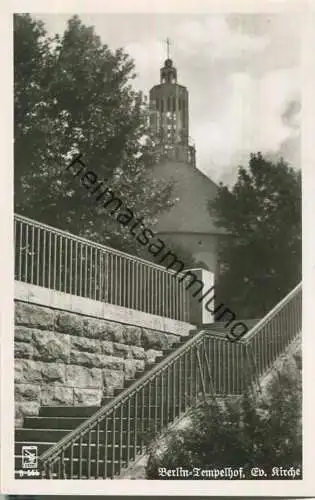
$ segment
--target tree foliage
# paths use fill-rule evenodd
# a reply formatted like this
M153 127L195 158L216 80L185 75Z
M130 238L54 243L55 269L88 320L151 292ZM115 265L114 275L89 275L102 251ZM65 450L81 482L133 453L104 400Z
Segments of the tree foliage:
M275 162L270 161L259 153L250 155L249 168L239 167L237 181L231 189L221 184L219 187L217 199L210 203L210 211L217 221L218 225L225 228L229 234L220 244L220 256L221 270L216 293L240 316L247 317L263 316L301 280L301 175L282 160Z
M97 208L84 193L64 171L74 154L81 152L87 167L96 172L99 179L104 179L110 187L138 217L144 216L147 225L154 225L158 213L169 207L172 186L163 181L157 182L152 178L149 167L153 160L152 141L144 140L148 133L147 111L142 93L134 91L131 82L135 75L134 61L120 48L114 51L102 43L92 27L84 26L77 16L71 18L62 36L48 37L42 22L33 19L27 14L16 14L14 18L14 107L15 129L15 210L29 217L134 253L139 253L141 249L124 229L101 208Z
M272 477L273 466L287 468L293 467L301 469L302 461L301 402L301 378L282 373L272 379L268 392L269 396L258 400L247 392L239 401L226 400L224 405L218 405L213 402L203 403L191 412L191 422L189 426L180 430L176 429L168 432L165 446L161 448L159 439L151 447L146 472L148 479L163 479L159 473L159 468L174 469L181 467L192 471L196 467L204 470L228 467L236 468L243 467L246 479L256 479L251 476L251 468L256 467L262 468L269 478L277 479L277 475ZM185 477L174 477L168 479L185 479ZM207 477L195 477L195 479L207 479Z

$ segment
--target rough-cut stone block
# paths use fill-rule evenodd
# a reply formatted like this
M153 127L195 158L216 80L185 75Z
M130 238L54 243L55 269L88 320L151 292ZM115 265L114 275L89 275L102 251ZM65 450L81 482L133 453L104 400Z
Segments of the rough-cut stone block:
M146 358L145 351L143 347L131 346L131 353L133 358L141 360L145 360Z
M42 382L42 368L41 363L35 361L29 360L16 359L14 369L15 367L15 383L37 384Z
M89 338L106 338L106 333L107 321L100 319L89 318L85 318L84 325L84 335Z
M45 331L33 331L34 359L44 361L48 361L61 362L68 363L70 358L70 337L69 335Z
M15 384L14 391L15 389L15 401L39 401L40 399L40 389L41 389L40 385L24 384Z
M65 382L65 365L58 363L46 363L30 360L15 359L15 383L37 384L58 382L63 383Z
M99 353L103 351L100 341L83 337L80 337L72 336L70 340L71 351L72 350L82 351L92 353Z
M112 356L103 356L103 368L115 370L123 370L124 366L124 362L121 358Z
M88 368L83 366L69 365L65 367L66 369L66 385L69 387L80 388L101 388L103 383L102 370L98 368Z
M42 361L41 366L42 378L44 383L52 384L53 383L64 384L66 379L66 366L68 366L61 363L43 363Z
M104 354L108 355L112 355L114 354L114 350L113 343L108 341L101 341L101 352Z
M173 346L179 342L179 337L175 335L165 333L152 330L144 329L143 327L142 332L142 344L145 349L153 349L164 350L168 349Z
M163 354L164 353L160 350L148 349L150 350L145 351L145 356L146 364L150 365L155 363L157 357L161 357Z
M37 416L39 412L40 404L38 401L25 401L23 402L16 402L15 405L15 418L17 419L21 419L25 416Z
M145 353L144 348L125 344L115 343L114 344L114 355L120 357L127 359L145 359Z
M15 306L15 325L23 325L36 328L48 330L54 330L54 311L48 308L16 301Z
M100 406L101 402L102 394L103 393L102 389L84 389L80 388L80 389L75 388L73 391L74 397L74 405L91 406Z
M104 356L106 355L102 356L102 367L107 369L118 370L123 370L124 364L123 360L121 358L112 356Z
M53 385L51 386L47 385L42 388L41 393L41 405L45 406L62 405L73 405L73 388L64 387L64 386Z
M99 337L101 340L119 342L117 343L122 343L124 342L123 338L123 334L125 326L119 323L103 320L102 322L103 328L102 326L102 331L100 332Z
M103 373L104 395L113 395L114 391L114 389L119 388L123 388L124 382L124 372L122 371L117 371L105 369L104 368Z
M132 347L128 345L119 343L115 343L113 344L114 350L114 355L118 357L125 358L132 358Z
M144 371L145 367L145 362L142 360L130 359L124 360L125 368L126 379L134 378L137 371Z
M123 369L123 362L121 358L113 357L100 354L90 353L78 351L71 351L71 358L70 363L74 365L81 365L91 367L102 368L106 368L116 370Z
M142 334L141 329L140 327L126 326L123 333L124 343L135 346L137 346L141 347L141 338Z
M32 339L32 329L26 327L20 326L15 326L14 333L14 339L17 341L26 342L30 343Z
M156 347L157 348L161 348L160 340L160 336L159 332L156 332L152 330L148 330L143 328L142 331L142 344L146 350L147 349L148 349Z
M85 319L84 316L72 313L65 312L61 311L57 316L56 325L56 330L60 332L69 334L71 335L84 336L84 323Z
M30 359L33 357L34 351L33 346L28 343L24 342L20 342L16 341L17 342L14 342L14 358Z
M100 363L99 362L99 358L96 354L92 353L85 352L72 350L70 356L70 364L73 365L80 365L88 367L99 367Z

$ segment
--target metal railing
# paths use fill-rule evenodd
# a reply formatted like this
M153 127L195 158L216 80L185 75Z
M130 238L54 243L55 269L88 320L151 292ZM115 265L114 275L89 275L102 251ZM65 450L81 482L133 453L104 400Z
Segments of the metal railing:
M40 457L40 468L44 478L54 479L111 478L118 474L138 455L144 452L146 443L181 415L199 400L209 394L237 394L244 391L248 377L244 346L240 343L234 345L219 335L209 335L205 332L201 331L175 351L169 355L150 371L123 391L110 402Z
M272 366L276 360L286 349L302 328L302 284L300 283L282 300L260 321L241 339L246 347L252 366L255 382L259 388L259 381L262 375L266 373Z
M220 334L202 330L127 388L41 456L38 462L44 479L113 478L139 454L143 453L147 440L165 428L184 413L201 398L211 395L214 399L218 396L240 394L256 383L259 378L286 348L301 330L301 283L281 301L266 317L253 327L241 341L232 343Z
M20 215L15 215L14 220L15 254L15 279L21 281L59 291L170 318L183 321L189 321L189 292L186 288L186 283L178 279L182 275L147 261L116 250L35 221Z

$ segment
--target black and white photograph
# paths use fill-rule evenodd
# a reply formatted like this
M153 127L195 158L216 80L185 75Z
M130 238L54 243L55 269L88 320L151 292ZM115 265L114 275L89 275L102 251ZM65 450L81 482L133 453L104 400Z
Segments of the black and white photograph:
M79 8L63 12L32 11L12 13L13 71L13 170L12 259L14 263L12 352L6 355L14 369L12 401L14 416L11 482L15 489L4 493L71 494L70 484L76 484L78 494L104 494L132 479L167 492L175 479L181 491L199 484L202 492L225 490L234 496L243 484L257 495L261 488L268 494L296 492L304 480L305 437L303 428L302 343L302 55L303 13L296 9L221 12L149 11L87 12ZM138 482L133 481L126 494L135 494Z

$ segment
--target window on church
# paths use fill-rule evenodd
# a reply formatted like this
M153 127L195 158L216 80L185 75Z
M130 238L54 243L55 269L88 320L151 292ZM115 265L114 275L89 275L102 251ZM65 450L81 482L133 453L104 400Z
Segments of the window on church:
M156 109L159 110L159 99L156 99Z
M164 112L164 101L165 100L161 99L161 112Z
M173 97L173 110L175 113L176 109L176 99L177 98Z
M171 99L172 98L168 97L167 102L167 111L171 111Z

